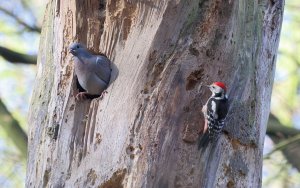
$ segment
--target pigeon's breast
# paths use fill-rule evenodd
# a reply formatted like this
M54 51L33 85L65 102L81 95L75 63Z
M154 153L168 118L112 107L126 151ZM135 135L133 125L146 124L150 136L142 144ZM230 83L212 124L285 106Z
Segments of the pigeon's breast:
M87 90L87 84L90 74L89 76L89 72L87 68L78 58L74 58L75 66L75 73L79 82L80 86L84 89Z

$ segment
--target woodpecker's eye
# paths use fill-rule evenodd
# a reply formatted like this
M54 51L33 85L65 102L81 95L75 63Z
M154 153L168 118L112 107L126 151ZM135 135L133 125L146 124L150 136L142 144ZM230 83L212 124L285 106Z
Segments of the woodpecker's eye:
M79 48L79 45L75 46L78 48Z

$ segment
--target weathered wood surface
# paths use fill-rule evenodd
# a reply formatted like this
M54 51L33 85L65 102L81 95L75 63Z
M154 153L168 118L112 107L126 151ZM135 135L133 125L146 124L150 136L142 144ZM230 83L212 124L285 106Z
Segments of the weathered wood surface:
M32 99L29 117L29 153L26 187L156 187L261 187L262 151L268 116L283 9L284 0L235 0L222 1L218 0L158 0L148 1L134 0L130 1L120 0L77 0L73 1L49 0L47 7L39 51L37 79ZM119 73L117 78L110 86L103 100L79 103L74 100L76 89L72 60L67 48L72 41L79 41L86 44L93 51L106 53L118 68ZM226 131L215 145L211 145L201 153L197 150L197 133L203 125L201 107L209 95L209 91L202 89L198 91L199 84L221 80L228 84L231 106Z

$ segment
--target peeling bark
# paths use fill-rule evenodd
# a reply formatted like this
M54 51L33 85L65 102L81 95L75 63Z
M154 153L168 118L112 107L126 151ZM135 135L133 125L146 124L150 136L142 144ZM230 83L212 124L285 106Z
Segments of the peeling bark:
M209 187L261 187L262 151L268 116L283 9L283 1L279 0L272 3L266 0L252 1L238 0L240 1L201 0L185 1L181 0L127 1L123 0L55 1L51 0L48 4L42 34L38 62L38 72L29 117L29 154L26 183L27 187ZM93 51L105 53L119 69L119 76L110 86L104 99L75 103L76 84L71 56L67 51L67 46L75 40L84 43ZM228 84L231 107L225 132L216 143L211 144L203 151L197 151L197 134L203 127L202 106L209 96L209 92L198 88L201 83L207 84L219 80Z

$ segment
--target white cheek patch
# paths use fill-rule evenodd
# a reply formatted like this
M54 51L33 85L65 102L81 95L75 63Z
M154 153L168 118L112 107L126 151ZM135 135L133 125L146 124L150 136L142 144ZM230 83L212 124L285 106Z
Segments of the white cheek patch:
M216 112L216 105L215 101L212 101L212 105L211 103L212 107L212 109L214 116L215 119L218 119L218 116Z

